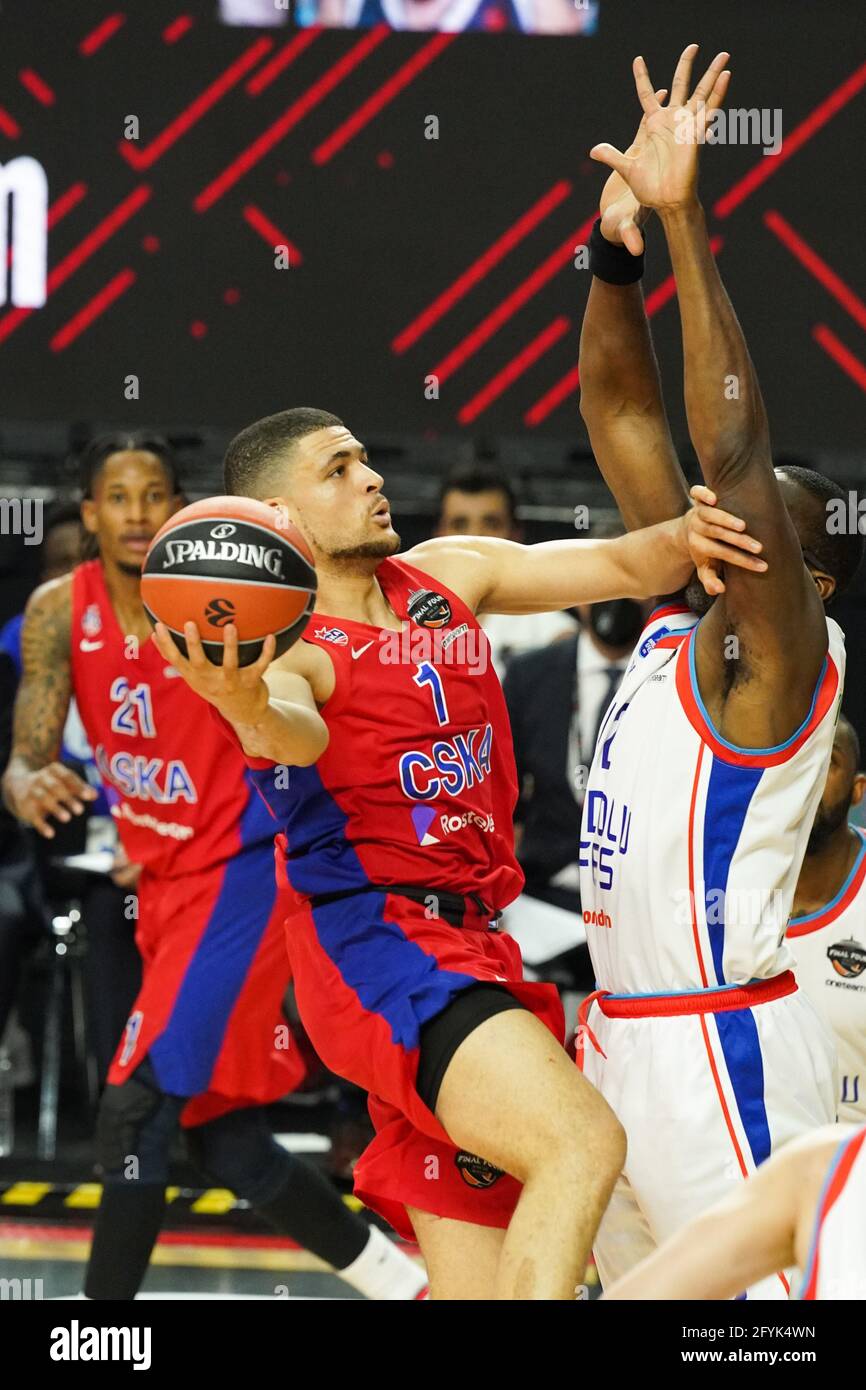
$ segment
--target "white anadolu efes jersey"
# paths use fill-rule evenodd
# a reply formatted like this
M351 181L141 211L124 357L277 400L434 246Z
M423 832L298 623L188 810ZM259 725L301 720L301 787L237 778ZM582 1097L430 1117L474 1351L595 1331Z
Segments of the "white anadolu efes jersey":
M800 1297L805 1300L866 1300L866 1126L858 1129L841 1142L831 1162L817 1208L810 1251Z
M840 1087L838 1116L840 1120L860 1124L866 1121L866 885L866 835L857 831L863 843L849 874L834 899L818 912L790 920L786 937L796 957L796 976L800 985L833 1033L838 1049Z
M794 961L784 937L801 863L825 781L842 694L845 665L844 634L835 622L828 618L829 649L806 721L782 746L761 750L741 750L722 739L712 726L698 691L694 667L694 644L699 617L684 606L671 604L656 610L644 630L599 734L585 797L580 844L581 894L588 941L599 988L622 994L692 991L770 978L790 968Z

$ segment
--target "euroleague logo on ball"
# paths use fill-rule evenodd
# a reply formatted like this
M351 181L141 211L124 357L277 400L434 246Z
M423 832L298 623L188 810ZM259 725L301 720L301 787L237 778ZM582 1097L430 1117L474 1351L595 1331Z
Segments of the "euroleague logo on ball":
M221 523L211 529L210 536L215 539L227 539L235 534L237 527L231 523Z
M217 597L209 602L205 611L205 616L209 625L222 627L234 621L236 614L235 606L227 598Z

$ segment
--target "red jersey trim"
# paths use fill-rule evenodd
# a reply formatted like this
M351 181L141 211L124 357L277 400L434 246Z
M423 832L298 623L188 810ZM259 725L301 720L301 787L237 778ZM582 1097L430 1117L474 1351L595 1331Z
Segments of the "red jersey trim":
M732 765L753 768L778 766L790 761L801 749L820 724L833 704L839 689L839 671L828 650L816 687L809 715L797 731L785 743L772 748L752 750L730 744L721 738L710 722L702 704L693 668L696 626L683 643L676 665L676 681L677 691L686 717L701 739L720 760Z
M797 991L798 987L793 971L787 971L771 979L738 986L681 993L623 996L601 993L598 998L599 1006L607 1018L667 1017L725 1012L750 1008L784 997Z
M843 1191L857 1157L866 1139L866 1127L842 1143L831 1163L825 1187L820 1198L815 1220L811 1255L807 1267L805 1284L801 1296L802 1300L815 1301L820 1263L820 1245L824 1222Z
M832 923L844 912L858 894L866 878L866 839L861 831L857 831L863 843L858 853L847 884L838 898L829 903L815 915L809 915L799 919L793 919L786 932L786 938L794 938L807 935Z

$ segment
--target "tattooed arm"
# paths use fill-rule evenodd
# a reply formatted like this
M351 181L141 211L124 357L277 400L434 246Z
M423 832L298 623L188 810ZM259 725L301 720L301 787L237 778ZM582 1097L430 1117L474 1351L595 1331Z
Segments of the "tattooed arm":
M71 621L71 576L65 576L40 586L28 601L22 633L23 674L15 702L12 753L2 784L5 803L14 815L35 827L45 838L53 838L55 833L47 818L52 815L65 822L84 811L84 801L92 800L97 792L57 760L71 693L70 637Z

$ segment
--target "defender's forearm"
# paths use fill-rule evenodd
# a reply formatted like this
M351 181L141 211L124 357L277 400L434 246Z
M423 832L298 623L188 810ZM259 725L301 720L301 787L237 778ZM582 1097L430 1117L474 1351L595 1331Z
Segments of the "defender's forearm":
M675 592L686 584L692 575L694 565L687 546L685 524L682 519L677 518L629 534L611 541L610 545L616 548L617 558L626 576L624 586L631 597L642 599Z
M741 328L722 282L709 245L703 208L697 203L661 215L677 285L683 337L685 396L690 435L709 487L723 480L726 469L759 453L768 458L768 431L766 415L756 375Z
M640 284L612 285L593 277L580 340L581 415L586 423L596 461L629 531L682 514L688 507L688 490L675 453L662 398L661 384Z

